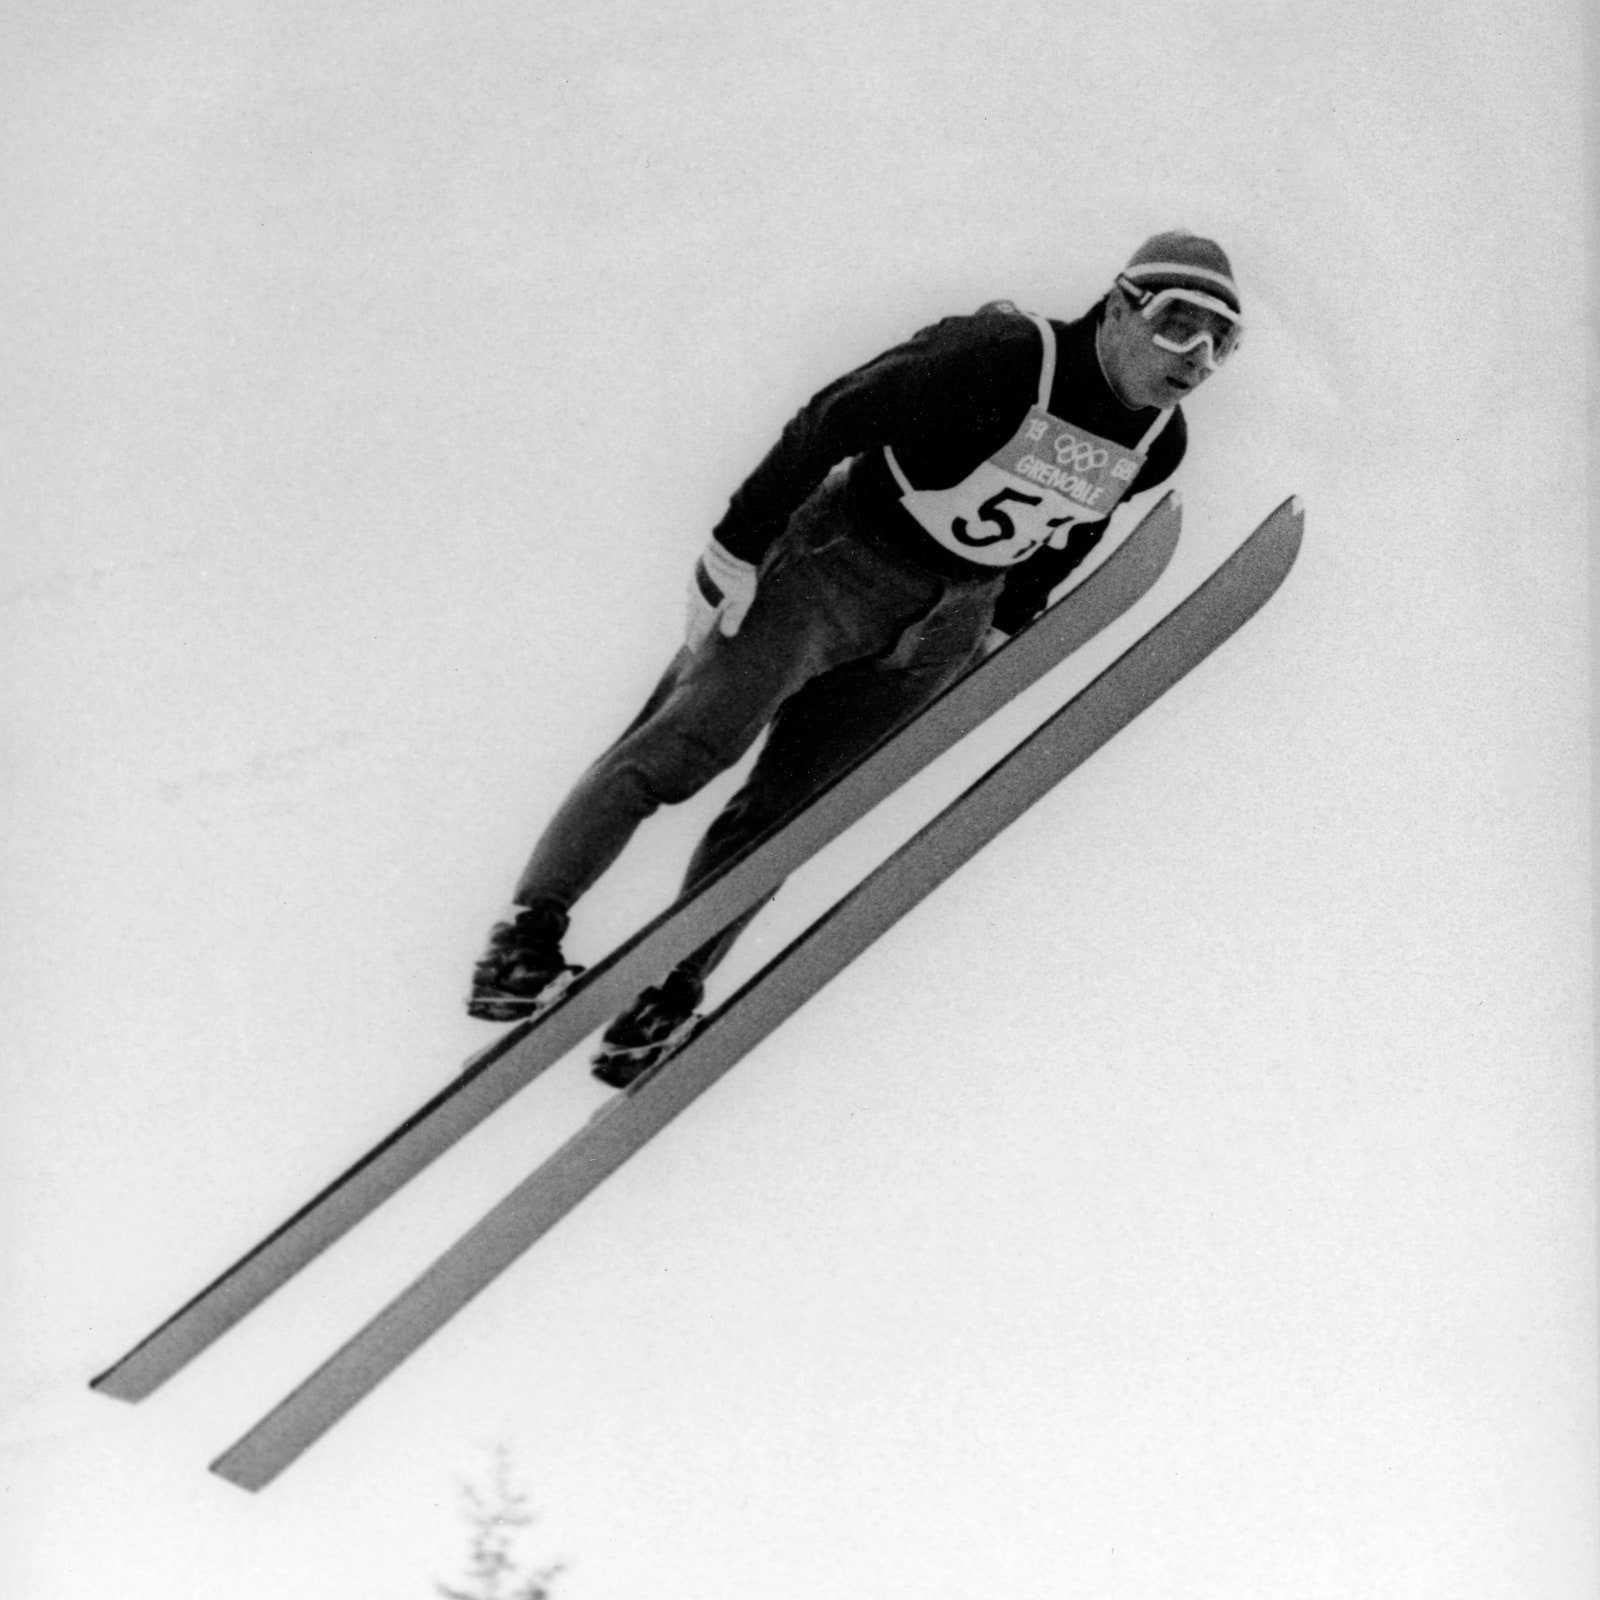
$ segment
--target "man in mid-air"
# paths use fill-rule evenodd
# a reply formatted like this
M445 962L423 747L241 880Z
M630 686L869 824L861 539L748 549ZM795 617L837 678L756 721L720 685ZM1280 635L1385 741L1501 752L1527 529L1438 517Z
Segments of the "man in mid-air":
M1143 243L1096 306L1074 322L1055 322L999 302L939 322L821 390L787 425L778 443L737 491L692 574L688 636L637 718L580 780L544 831L475 972L469 1012L491 1021L520 1020L549 1005L576 972L561 950L572 906L617 858L638 825L658 807L688 799L769 733L748 781L714 821L692 857L683 888L689 891L819 790L1047 605L1052 590L1096 547L1118 502L1166 481L1184 456L1187 430L1180 406L1239 346L1241 303L1227 255L1210 239L1170 231ZM683 1043L695 1027L705 981L753 911L648 988L608 1029L594 1071L622 1087Z

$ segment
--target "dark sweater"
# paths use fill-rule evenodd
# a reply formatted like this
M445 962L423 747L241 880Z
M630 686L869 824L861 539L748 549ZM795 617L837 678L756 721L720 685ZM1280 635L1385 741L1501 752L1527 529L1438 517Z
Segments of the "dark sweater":
M906 511L881 451L888 444L909 481L920 489L944 489L959 482L1010 439L1037 397L1042 350L1037 326L1019 314L989 311L944 319L822 389L786 426L777 444L734 495L714 535L733 554L756 564L796 510L838 462L855 456L846 493L854 514L902 549L923 555L931 570L949 572L953 563L977 577L994 571L965 563L936 544ZM1128 447L1136 445L1159 415L1156 408L1129 409L1111 391L1093 345L1103 301L1076 322L1051 322L1057 336L1057 364L1048 411L1060 419ZM1092 551L1108 525L1103 521L1077 525L1064 549L1045 547L1007 572L996 611L996 625L1012 633L1044 608L1050 594ZM1186 452L1186 425L1180 408L1157 437L1128 494L1138 493L1168 479Z

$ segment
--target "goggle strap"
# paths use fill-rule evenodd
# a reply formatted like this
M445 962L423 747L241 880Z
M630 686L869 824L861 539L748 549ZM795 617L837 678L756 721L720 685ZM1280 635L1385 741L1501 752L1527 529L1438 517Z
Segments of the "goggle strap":
M1206 279L1234 293L1234 281L1225 274L1189 263L1175 262L1147 262L1125 270L1122 276L1132 279L1136 276L1165 276L1179 274Z
M1150 320L1154 313L1165 300L1177 299L1215 311L1237 325L1243 321L1240 314L1225 302L1200 290L1174 285L1155 290L1140 287L1125 275L1118 276L1118 286L1131 295L1146 320Z

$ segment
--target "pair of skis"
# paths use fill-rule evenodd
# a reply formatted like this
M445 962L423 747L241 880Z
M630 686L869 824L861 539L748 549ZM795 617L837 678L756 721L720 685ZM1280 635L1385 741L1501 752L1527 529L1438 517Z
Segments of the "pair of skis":
M952 872L1235 632L1280 586L1298 552L1304 518L1299 501L1282 504L1208 580L736 992L679 1052L612 1101L211 1467L242 1488L257 1489L271 1481L423 1342L641 1146ZM133 1401L147 1396L525 1085L600 1027L646 986L767 895L830 840L1130 607L1156 583L1175 550L1181 517L1176 497L1168 494L1087 580L886 740L803 809L581 976L552 1010L515 1028L470 1060L457 1079L91 1384L101 1393Z

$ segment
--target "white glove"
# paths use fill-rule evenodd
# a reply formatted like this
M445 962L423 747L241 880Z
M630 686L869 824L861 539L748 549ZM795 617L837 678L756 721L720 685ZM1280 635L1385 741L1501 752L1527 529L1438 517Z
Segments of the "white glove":
M698 648L716 624L724 637L731 637L737 633L755 596L758 572L754 565L733 555L712 538L696 564L689 584L686 641L690 649Z

